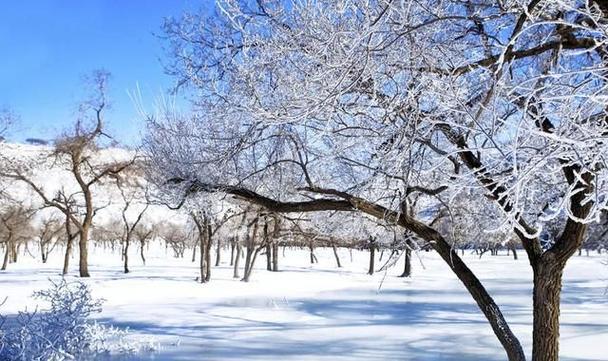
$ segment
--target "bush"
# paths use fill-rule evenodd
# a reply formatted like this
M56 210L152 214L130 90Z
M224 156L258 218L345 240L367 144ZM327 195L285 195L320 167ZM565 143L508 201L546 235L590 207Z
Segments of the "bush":
M90 360L106 355L117 353L131 353L147 350L155 350L154 342L129 342L125 339L129 332L100 324L90 319L91 315L101 311L102 300L93 298L87 285L81 282L69 283L63 280L53 284L48 290L35 292L33 297L47 302L50 306L48 310L30 312L26 310L18 314L13 323L4 322L4 328L0 322L0 360L50 360L54 361L73 360Z

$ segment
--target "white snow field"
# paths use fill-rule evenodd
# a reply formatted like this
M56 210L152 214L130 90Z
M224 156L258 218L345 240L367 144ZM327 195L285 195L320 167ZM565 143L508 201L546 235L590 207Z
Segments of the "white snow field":
M352 263L347 249L339 250L345 268L337 269L331 250L317 250L318 264L310 265L307 250L288 249L280 261L280 273L265 271L265 256L259 257L250 284L232 278L228 252L224 252L221 266L212 269L212 282L205 284L196 283L197 263L192 263L188 254L185 259L174 259L170 251L158 243L147 251L147 265L143 266L134 246L130 275L121 273L120 253L92 247L90 268L93 277L84 281L91 286L94 296L106 299L103 311L97 318L102 322L129 329L133 337L153 336L160 344L158 352L120 359L137 360L505 360L505 354L473 300L435 253L421 252L414 264L414 276L410 279L397 278L402 266L401 262L387 272L379 272L372 276L366 274L368 253L353 251ZM566 269L562 301L561 360L607 360L608 352L608 269L605 255L574 256ZM531 350L531 272L523 256L517 261L506 255L479 257L467 254L464 259L475 270L499 305L529 354ZM47 265L25 256L0 275L0 299L9 296L1 311L5 315L11 315L27 306L31 309L36 303L29 297L34 290L47 288L51 279L58 279L62 255L55 252ZM74 259L71 280L77 280Z

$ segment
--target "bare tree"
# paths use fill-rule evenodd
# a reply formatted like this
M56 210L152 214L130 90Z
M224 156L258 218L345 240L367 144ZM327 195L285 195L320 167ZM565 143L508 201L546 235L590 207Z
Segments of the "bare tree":
M5 252L1 269L5 271L9 262L17 262L19 243L28 241L33 234L33 228L31 224L31 218L34 212L20 204L15 205L10 205L0 212L0 236L4 244Z
M123 248L122 252L124 269L124 273L129 273L128 262L128 252L131 241L135 234L144 216L150 205L147 188L141 172L137 172L135 167L131 167L128 171L124 171L119 175L115 175L116 183L122 198L123 206L121 212L121 217L123 226L122 239ZM143 253L143 243L141 253L144 262ZM143 234L145 239L150 235Z
M94 201L93 188L109 176L118 174L127 168L133 163L133 159L122 161L115 161L105 162L95 157L99 155L101 138L108 136L104 133L104 113L108 105L107 96L107 85L110 74L104 71L95 71L90 80L93 94L80 105L79 116L72 131L58 138L55 142L54 148L49 156L55 164L62 164L71 173L78 187L78 206L83 209L82 214L76 213L74 209L65 205L68 200L72 203L75 199L75 195L66 197L65 194L59 198L48 195L40 184L34 181L30 169L12 159L4 157L5 167L1 175L27 184L33 192L39 196L45 206L56 208L71 220L65 224L75 226L78 232L79 242L79 273L81 277L90 277L88 266L88 245L89 235L94 217L99 210L105 206L97 206Z
M65 236L65 228L59 218L55 217L49 217L42 220L40 225L36 230L42 262L46 263L49 255L59 243L59 240Z
M139 243L140 247L140 257L144 266L146 263L146 259L144 254L146 245L149 241L153 239L156 232L155 227L144 224L140 222L137 226L134 227L133 235Z

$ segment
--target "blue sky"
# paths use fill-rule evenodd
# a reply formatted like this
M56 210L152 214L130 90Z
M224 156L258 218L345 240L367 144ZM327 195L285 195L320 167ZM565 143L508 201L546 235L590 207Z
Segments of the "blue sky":
M8 106L22 117L19 126L9 134L9 138L20 141L28 137L51 138L69 127L73 120L78 101L82 98L82 77L94 69L103 68L111 72L110 95L113 107L106 116L110 131L121 141L130 144L137 144L142 125L129 94L139 85L145 102L149 106L157 96L171 86L173 80L164 74L160 59L164 58L163 42L152 34L160 32L163 17L179 15L184 11L213 7L213 0L18 0L1 2L0 11L0 107Z

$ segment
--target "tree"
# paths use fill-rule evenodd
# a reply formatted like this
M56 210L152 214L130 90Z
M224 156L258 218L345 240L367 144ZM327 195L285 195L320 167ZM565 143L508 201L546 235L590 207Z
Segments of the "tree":
M60 220L54 215L41 220L40 224L37 228L36 231L40 249L41 258L43 263L46 263L50 254L59 242L59 240L65 236L64 232L65 230L64 226Z
M36 182L31 175L36 166L24 164L14 159L3 156L4 170L0 173L3 177L16 180L27 184L32 191L39 196L44 206L56 208L70 220L66 222L66 226L76 226L79 239L79 273L81 277L90 277L88 266L88 245L89 235L94 217L105 205L97 206L94 201L93 188L110 176L119 174L133 163L134 159L106 161L101 155L101 139L108 136L104 132L104 112L108 106L107 91L109 73L102 70L94 72L90 80L92 91L91 96L81 103L78 116L73 130L55 140L53 148L46 157L42 157L39 161L63 165L72 176L78 191L68 197L65 192L54 196L48 194L40 183ZM77 205L84 210L80 215L75 208L67 206L68 203Z
M533 272L533 361L558 360L560 291L564 265L582 243L588 224L595 221L608 202L606 146L603 136L608 134L606 84L605 80L608 8L602 1L557 1L465 2L448 0L430 1L330 1L298 2L221 0L217 2L220 15L212 20L196 13L166 22L165 29L174 60L169 67L182 89L193 89L195 115L182 117L151 116L148 143L157 170L188 194L200 192L223 192L275 212L357 211L412 232L439 253L479 305L511 361L526 359L522 348L491 296L450 245L449 235L430 224L449 199L467 189L500 216L502 230L515 233L527 256ZM546 230L556 228L560 231L540 240ZM418 196L415 213L408 208Z
M146 225L142 223L140 223L134 227L134 231L133 231L135 239L139 242L140 246L140 257L144 266L146 263L144 252L146 243L153 239L156 232L155 226Z
M128 262L128 251L132 238L135 237L139 226L144 216L150 205L147 188L142 177L143 172L132 166L129 170L124 171L120 174L115 176L116 183L121 195L123 206L121 211L121 215L123 230L121 237L123 248L122 254L123 258L124 273L129 273ZM141 256L144 263L143 250L145 240L150 237L150 233L140 232Z
M20 204L12 204L2 210L0 214L0 236L4 244L5 252L1 269L5 271L9 262L17 262L18 249L21 242L25 242L33 235L33 228L31 224L31 218L34 212Z

